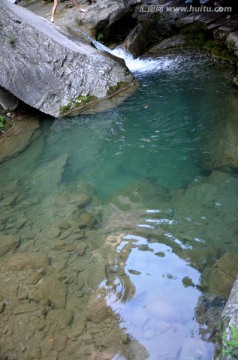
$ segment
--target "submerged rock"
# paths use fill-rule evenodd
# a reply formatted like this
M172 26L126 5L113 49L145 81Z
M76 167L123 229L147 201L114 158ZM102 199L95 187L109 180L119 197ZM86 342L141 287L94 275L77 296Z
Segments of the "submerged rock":
M20 240L19 236L15 235L8 235L0 234L0 256L4 256L6 253L12 249L13 249L19 245L20 241Z
M44 166L38 169L31 175L30 180L29 182L32 187L34 194L38 191L42 194L44 192L48 193L55 188L60 185L64 168L66 166L68 159L68 155L66 154L61 154L61 155L51 161L50 161Z
M0 138L0 163L6 160L15 156L21 152L33 141L40 135L39 124L39 120L35 118L29 118L27 119L23 119L15 122L13 127L4 136Z
M216 294L220 296L229 296L232 287L238 273L238 254L228 253L226 253L215 264L211 274L210 281L210 286L209 288L210 292Z
M39 269L45 270L48 265L48 258L46 255L34 253L19 253L12 255L9 259L7 264L9 269L12 270L24 270L28 269L37 270L41 270Z
M46 319L48 324L52 326L55 324L58 324L58 327L62 329L68 326L71 322L73 318L72 313L71 311L64 309L55 309L51 311L48 314Z
M61 282L58 280L53 276L48 276L44 277L39 285L36 290L34 290L30 296L31 299L38 302L42 300L48 300L53 308L60 309L58 308L63 308L65 307L66 299L66 285Z
M236 169L238 168L238 135L237 112L238 109L236 101L231 101L230 106L229 120L223 118L223 123L217 126L218 130L216 137L212 136L208 144L209 156L208 160L204 165L208 168L215 168L230 167Z
M107 305L106 300L106 294L105 290L101 289L97 289L99 290L94 291L89 300L87 307L87 311L86 315L87 319L92 321L96 323L99 323L108 318L112 316L112 312L111 308Z

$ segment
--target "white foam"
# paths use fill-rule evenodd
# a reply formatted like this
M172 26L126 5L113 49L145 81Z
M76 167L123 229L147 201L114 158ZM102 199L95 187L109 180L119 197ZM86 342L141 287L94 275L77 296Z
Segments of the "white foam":
M139 57L138 58L134 58L130 53L121 47L118 47L111 51L112 54L116 56L124 59L127 66L131 72L147 73L154 72L159 71L157 70L165 69L170 67L174 64L174 60L170 59L162 58L164 59L153 59L151 58L143 59Z
M132 54L131 54L123 48L119 46L112 50L104 45L100 43L94 40L92 41L95 47L99 50L107 52L117 57L124 59L127 67L133 73L149 73L156 72L160 70L164 70L175 66L175 60L166 58L164 57L161 59L157 59L149 58L143 59L139 57L138 58L134 58Z

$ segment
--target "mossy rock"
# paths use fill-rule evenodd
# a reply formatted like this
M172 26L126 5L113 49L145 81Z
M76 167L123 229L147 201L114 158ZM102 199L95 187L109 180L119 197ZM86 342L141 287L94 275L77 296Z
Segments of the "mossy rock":
M74 111L76 109L84 108L85 106L86 105L87 105L98 100L98 99L96 96L92 95L81 95L76 98L71 100L68 104L61 107L60 111L61 115L67 115Z
M109 87L108 92L107 90L107 95L109 96L114 94L121 90L122 89L126 86L126 83L124 82L119 82L114 86Z

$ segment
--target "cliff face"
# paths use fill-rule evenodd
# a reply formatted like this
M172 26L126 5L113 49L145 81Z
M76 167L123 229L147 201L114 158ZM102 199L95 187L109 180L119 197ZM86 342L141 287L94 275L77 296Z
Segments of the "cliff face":
M79 109L91 100L105 98L114 89L118 89L122 83L125 89L133 82L133 77L128 71L124 64L99 52L89 45L79 41L75 43L60 33L46 20L36 15L25 8L17 6L6 0L2 0L0 4L0 39L1 45L0 60L1 64L0 81L0 86L8 91L24 102L45 113L56 117L69 113L76 108Z

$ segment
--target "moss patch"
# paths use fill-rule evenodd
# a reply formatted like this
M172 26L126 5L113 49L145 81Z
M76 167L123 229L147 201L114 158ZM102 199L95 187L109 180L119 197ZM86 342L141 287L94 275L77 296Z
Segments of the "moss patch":
M124 82L119 82L114 86L110 86L107 92L108 97L110 95L116 94L114 93L118 92L121 89L125 87L127 84Z
M61 107L60 109L60 113L63 114L67 113L71 108L72 106L72 102L70 102L66 105Z
M92 95L80 95L75 99L71 100L67 105L61 107L60 109L60 113L61 115L65 115L75 108L79 108L85 106L85 105L97 100L99 99L96 96Z
M78 107L79 107L93 101L97 100L97 97L93 95L85 96L82 95L78 97L75 101L75 106Z
M228 44L221 38L216 36L214 40L214 32L209 31L203 23L197 22L197 23L184 26L181 30L181 33L185 36L187 45L184 47L195 49L208 51L214 56L226 61L233 63L237 65L238 64L238 60L234 53L234 45L232 41Z

